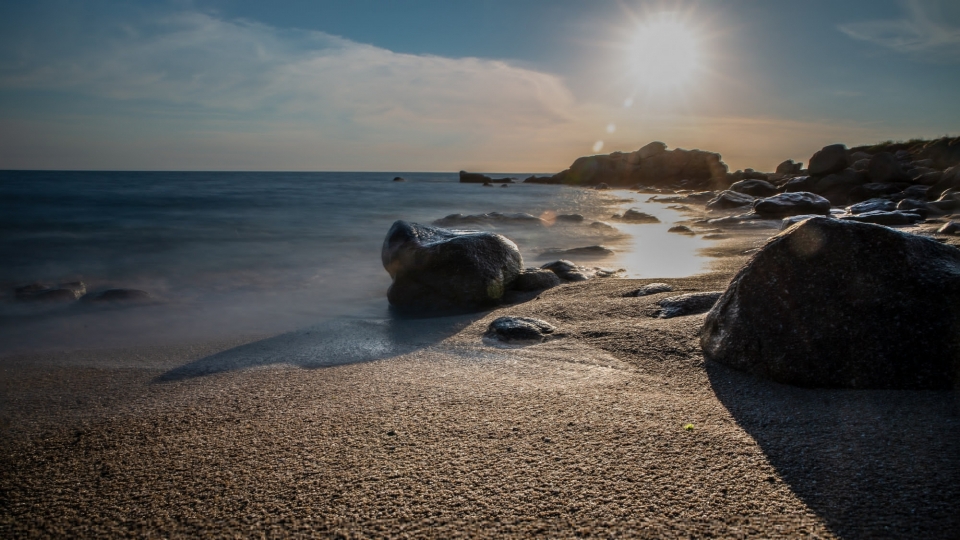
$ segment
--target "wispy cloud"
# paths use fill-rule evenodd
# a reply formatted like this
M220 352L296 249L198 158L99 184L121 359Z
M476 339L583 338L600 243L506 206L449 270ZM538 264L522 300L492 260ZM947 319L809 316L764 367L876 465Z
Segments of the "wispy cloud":
M891 20L873 20L840 25L838 29L852 38L868 42L903 53L924 53L937 54L941 58L960 58L960 27L951 24L938 16L942 7L938 1L909 0L902 3L906 14L904 18Z

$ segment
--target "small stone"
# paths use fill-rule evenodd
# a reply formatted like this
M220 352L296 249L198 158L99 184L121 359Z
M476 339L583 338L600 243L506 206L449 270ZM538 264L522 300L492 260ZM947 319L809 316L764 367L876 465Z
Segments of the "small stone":
M687 226L680 225L676 225L668 229L668 232L687 235L695 235L695 232Z
M553 334L556 328L549 323L535 318L506 316L495 319L489 326L487 332L483 335L487 338L505 342L543 342L549 334Z
M960 234L960 222L954 221L950 221L937 230L937 234L949 234L953 235Z
M626 297L641 297L656 294L673 291L674 289L671 285L664 283L651 283L629 292L624 295Z
M713 291L711 292L692 293L666 298L661 300L656 303L662 308L655 313L655 317L663 319L702 313L709 311L724 292L720 291Z

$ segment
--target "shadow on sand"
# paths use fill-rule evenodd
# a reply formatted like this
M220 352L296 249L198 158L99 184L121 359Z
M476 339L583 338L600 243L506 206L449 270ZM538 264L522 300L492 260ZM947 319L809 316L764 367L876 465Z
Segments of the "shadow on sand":
M176 381L218 373L274 364L285 364L308 368L317 368L372 361L409 353L436 343L453 335L486 313L423 318L407 317L398 314L385 318L339 318L316 325L226 350L173 369L156 378L155 383Z
M806 389L771 383L709 361L706 368L715 393L741 426L755 439L773 466L795 494L837 534L844 538L958 538L960 525L960 397L951 391L905 391Z

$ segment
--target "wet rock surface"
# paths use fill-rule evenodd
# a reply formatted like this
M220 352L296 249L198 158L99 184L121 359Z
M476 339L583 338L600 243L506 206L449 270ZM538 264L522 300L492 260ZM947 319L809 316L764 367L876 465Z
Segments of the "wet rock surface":
M805 192L795 192L793 193L785 193L763 199L757 200L753 207L755 212L763 217L774 218L788 217L793 215L812 214L825 215L829 213L831 205L829 200L813 193Z
M723 293L722 291L714 291L710 292L704 292L692 293L665 298L656 303L661 308L654 314L658 318L665 319L702 313L709 311Z
M517 247L512 241L500 235L487 232L467 232L450 230L397 220L388 232L382 247L382 263L393 280L387 294L390 304L401 309L416 311L475 310L497 305L502 299L504 293L523 270L521 256Z
M641 212L635 209L628 209L619 219L625 222L637 224L658 223L661 221L656 217L647 213Z
M530 343L541 342L556 331L556 327L538 318L505 316L496 319L490 324L483 337L507 343Z
M839 216L842 221L852 221L882 225L907 225L923 221L922 215L916 212L895 210L893 211L870 211L857 214Z
M706 358L783 383L805 386L855 388L949 388L956 384L960 368L960 266L960 250L932 240L874 225L814 217L773 238L737 275L705 320L701 343Z
M753 204L756 199L753 196L729 190L725 190L706 203L706 209L719 210L730 209L744 207Z

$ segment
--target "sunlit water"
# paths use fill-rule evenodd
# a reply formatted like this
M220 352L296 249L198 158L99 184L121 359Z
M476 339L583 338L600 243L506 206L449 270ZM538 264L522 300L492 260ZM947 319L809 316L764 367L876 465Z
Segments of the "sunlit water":
M707 243L700 238L668 233L666 229L684 217L662 204L642 202L649 196L623 191L599 191L561 186L516 184L505 188L458 183L456 174L406 173L407 182L392 182L393 173L227 173L5 172L0 173L0 353L46 348L107 347L214 339L253 334L263 335L297 329L337 317L385 317L387 312L385 293L390 281L380 262L380 250L386 231L397 218L426 224L453 213L526 212L537 216L578 212L587 218L580 224L557 222L551 226L493 224L468 228L497 231L518 243L527 266L536 266L557 258L540 257L542 251L603 244L617 253L602 259L566 257L581 264L625 269L627 277L679 277L703 272L703 259L696 252ZM85 305L38 305L14 301L13 287L36 281L55 283L83 280L90 291L121 287L147 290L157 301L149 305L102 308ZM630 225L611 220L611 215L632 207L658 216L661 224ZM602 220L618 230L606 232L589 224Z

